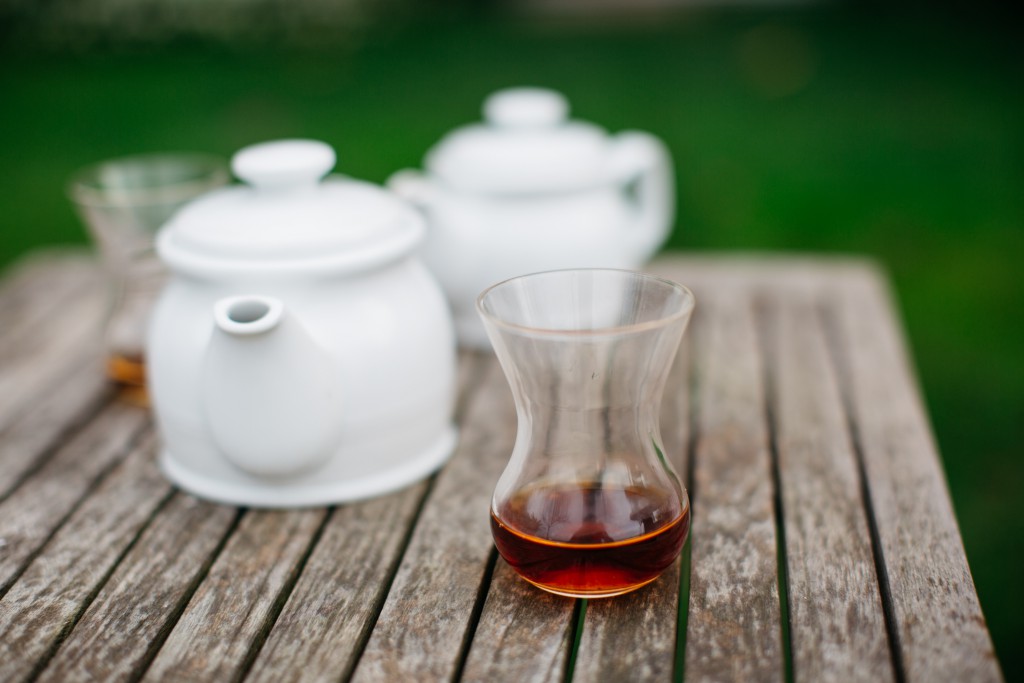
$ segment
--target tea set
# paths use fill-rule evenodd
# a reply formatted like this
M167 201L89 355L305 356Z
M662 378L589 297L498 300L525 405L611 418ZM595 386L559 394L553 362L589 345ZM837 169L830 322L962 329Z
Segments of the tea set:
M362 499L395 490L432 473L451 456L457 437L453 422L457 347L491 348L476 308L478 295L494 283L525 274L566 268L640 269L665 240L673 220L672 165L664 145L652 135L635 131L612 135L590 123L569 119L566 99L557 92L533 87L499 91L484 101L484 121L452 130L425 154L424 169L396 172L383 187L334 173L335 152L327 143L310 140L281 140L254 145L235 153L230 166L241 183L212 190L189 202L159 229L155 250L171 274L151 315L146 352L148 390L162 439L161 469L175 484L201 497L230 504L263 507L322 505Z

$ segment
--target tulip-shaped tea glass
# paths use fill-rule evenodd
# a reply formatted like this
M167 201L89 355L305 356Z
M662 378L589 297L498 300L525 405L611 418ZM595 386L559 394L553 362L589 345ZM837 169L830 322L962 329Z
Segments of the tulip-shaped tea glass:
M491 528L499 553L523 578L548 592L575 597L608 597L631 591L655 580L677 557L689 533L689 500L665 454L659 431L659 408L667 375L695 304L691 291L675 282L627 271L591 269L544 272L511 279L485 290L478 299L478 309L513 392L518 418L516 442L508 464L496 486L491 505Z
M108 377L119 384L141 387L145 378L143 355L149 312L166 279L166 271L155 254L154 243L156 232L179 208L201 195L227 183L230 179L226 162L218 157L196 153L163 153L128 157L102 162L81 170L70 180L68 192L99 249L110 287L110 307L104 330Z

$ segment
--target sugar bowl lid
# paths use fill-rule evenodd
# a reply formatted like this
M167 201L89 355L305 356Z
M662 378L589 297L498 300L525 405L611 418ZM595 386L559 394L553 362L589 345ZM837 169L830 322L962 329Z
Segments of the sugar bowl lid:
M199 198L177 213L162 230L157 242L158 253L173 267L186 270L216 271L226 269L364 269L408 254L423 239L424 227L420 216L392 194L373 184L339 176L325 177L335 165L335 152L328 144L313 140L290 139L257 144L238 151L232 159L232 172L245 183L217 190Z
M568 119L569 106L565 96L553 90L523 87L500 90L487 98L483 105L484 123L473 124L453 130L428 152L425 162L427 169L446 186L465 191L507 194L557 192L593 186L610 179L608 134L593 124Z

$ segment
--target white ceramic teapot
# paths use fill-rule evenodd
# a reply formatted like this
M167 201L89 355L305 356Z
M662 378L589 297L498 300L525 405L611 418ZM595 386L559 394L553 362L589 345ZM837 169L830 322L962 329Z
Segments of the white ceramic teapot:
M475 298L490 284L521 274L547 270L585 267L640 268L665 241L674 217L674 188L670 156L659 139L642 132L624 132L614 136L591 124L567 119L568 104L560 93L536 88L514 88L493 93L484 104L485 123L458 128L443 138L425 157L426 174L411 170L399 171L387 184L422 210L428 221L428 235L423 248L423 259L437 276L452 304L459 341L469 347L490 348L475 308Z
M184 208L160 231L157 250L173 274L152 315L147 353L150 392L164 443L160 466L171 480L192 493L221 502L266 507L328 504L371 496L404 486L436 469L450 454L456 440L450 417L455 388L455 342L450 315L442 291L415 253L425 231L419 214L377 186L341 177L322 179L335 164L334 150L321 142L296 140L261 144L241 150L233 159L233 171L249 185L216 190Z

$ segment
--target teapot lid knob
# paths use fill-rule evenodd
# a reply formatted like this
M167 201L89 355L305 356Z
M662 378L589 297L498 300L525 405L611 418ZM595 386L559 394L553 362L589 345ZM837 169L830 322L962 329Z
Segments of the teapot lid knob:
M239 151L232 157L232 169L235 175L248 184L261 189L298 187L314 185L335 167L336 154L330 145L316 140L293 139L254 144Z
M539 127L555 125L565 120L568 113L568 103L565 97L556 91L540 88L521 87L505 89L494 93L486 99L483 109L485 120L494 125L508 127Z

